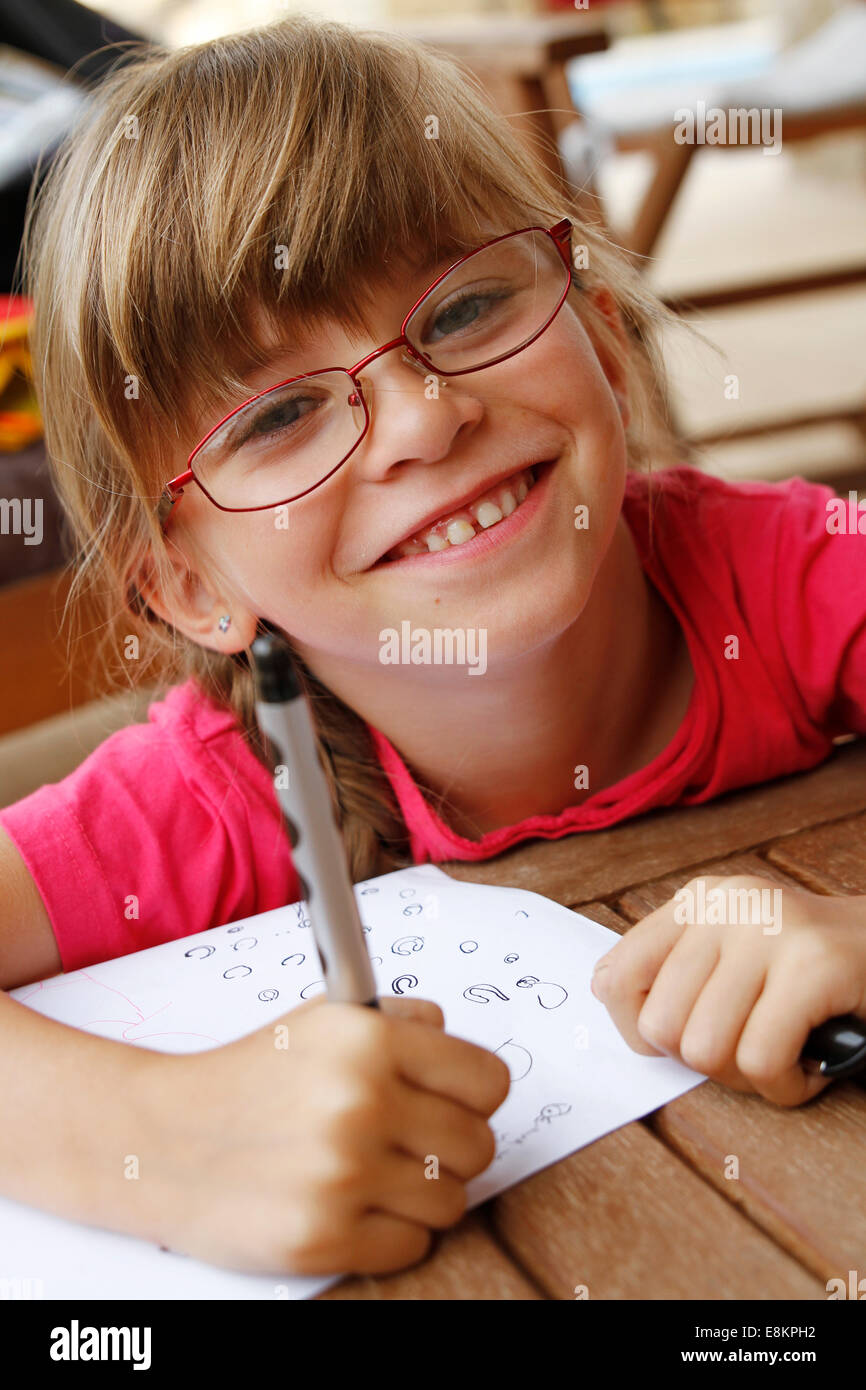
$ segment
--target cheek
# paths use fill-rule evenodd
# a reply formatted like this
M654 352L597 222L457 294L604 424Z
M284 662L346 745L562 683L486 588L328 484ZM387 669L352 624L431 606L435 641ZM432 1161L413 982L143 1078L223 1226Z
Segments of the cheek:
M621 506L627 463L627 451L624 422L616 399L585 330L573 313L564 313L526 354L531 370L525 376L519 399L528 409L556 421L571 437L570 481L562 483L564 500L573 497L572 507L582 504L589 508L590 522L584 552L606 547Z
M588 437L600 435L607 440L612 432L624 432L623 419L615 396L589 338L576 314L566 307L547 331L520 356L508 364L512 399L530 410L555 420L573 433Z
M330 551L328 542L329 530L327 520L305 518L293 506L254 513L239 513L232 516L222 515L208 527L202 538L227 580L252 607L272 601L276 595L299 595L309 591L325 571Z
M382 624L368 614L360 597L336 582L331 565L333 539L339 519L326 509L309 505L304 516L300 507L235 517L240 524L235 531L222 529L221 538L226 552L222 567L236 595L250 612L285 629L302 648L320 650L349 659L363 660L371 650L378 650L376 636Z

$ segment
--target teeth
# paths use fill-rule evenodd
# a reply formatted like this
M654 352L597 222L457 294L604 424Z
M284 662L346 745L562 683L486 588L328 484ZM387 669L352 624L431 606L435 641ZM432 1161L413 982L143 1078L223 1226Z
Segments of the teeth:
M400 558L416 554L437 552L470 541L482 529L486 530L514 512L524 500L535 481L534 470L530 468L522 471L506 485L501 484L486 496L464 508L459 509L448 518L444 517L430 527L399 544L386 558Z
M453 546L459 545L473 538L476 533L474 527L467 521L461 519L457 519L448 525L446 532L448 542Z
M485 529L502 519L503 513L497 505L490 501L484 501L476 507L475 512L476 518L479 524ZM524 486L524 497L528 489Z

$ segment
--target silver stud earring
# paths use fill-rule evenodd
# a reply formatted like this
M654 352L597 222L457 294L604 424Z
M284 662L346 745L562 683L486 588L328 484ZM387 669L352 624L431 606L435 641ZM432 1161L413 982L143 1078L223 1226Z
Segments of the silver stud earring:
M231 616L225 615L219 618L218 624L220 631L226 633L231 624Z

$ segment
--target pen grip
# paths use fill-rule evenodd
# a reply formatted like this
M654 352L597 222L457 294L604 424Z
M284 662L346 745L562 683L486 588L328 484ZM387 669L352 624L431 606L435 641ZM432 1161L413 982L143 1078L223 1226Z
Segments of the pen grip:
M301 890L309 915L330 1000L375 1005L376 985L352 886L344 843L334 816L329 788L318 758L312 721L306 700L300 696L284 704L256 703L257 720L276 757L275 769L286 769L275 780L275 787L290 838L293 863L301 879Z

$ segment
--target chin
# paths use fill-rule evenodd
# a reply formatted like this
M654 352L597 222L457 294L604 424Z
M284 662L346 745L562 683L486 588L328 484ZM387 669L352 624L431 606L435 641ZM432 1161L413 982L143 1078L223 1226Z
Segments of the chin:
M522 579L520 588L494 596L491 602L474 603L469 612L462 607L458 613L452 605L446 611L441 604L424 618L417 617L412 621L442 627L473 627L486 629L486 637L489 669L519 658L527 653L554 642L578 620L589 597L591 582L587 576L577 577L570 568L554 579L548 571L544 573L542 583L528 585Z

